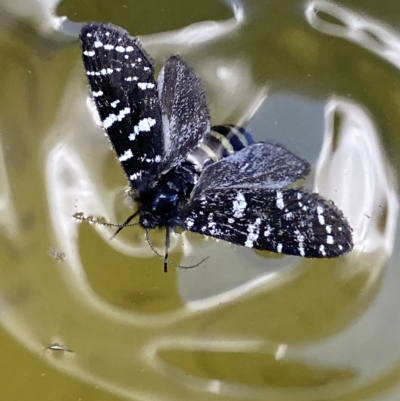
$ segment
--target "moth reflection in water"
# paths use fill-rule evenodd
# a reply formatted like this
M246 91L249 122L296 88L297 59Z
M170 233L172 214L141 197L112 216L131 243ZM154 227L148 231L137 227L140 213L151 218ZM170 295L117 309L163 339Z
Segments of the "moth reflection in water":
M127 219L120 229L138 215L140 226L147 230L160 227L166 230L164 270L167 270L170 230L178 227L251 248L311 258L332 258L345 254L352 249L352 230L342 213L333 203L316 193L285 188L291 183L309 174L309 164L278 144L270 141L233 146L233 138L240 138L240 129L224 130L220 128L211 132L209 110L200 80L179 55L172 55L166 60L156 83L153 64L137 40L121 28L110 24L92 23L83 27L80 35L84 65L94 101L105 129L129 182L138 211Z

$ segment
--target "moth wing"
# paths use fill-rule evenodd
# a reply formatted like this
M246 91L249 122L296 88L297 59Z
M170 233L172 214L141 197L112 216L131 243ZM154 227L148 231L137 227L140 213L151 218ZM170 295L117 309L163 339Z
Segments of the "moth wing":
M159 97L161 105L162 115L162 121L166 154L163 164L163 170L167 170L185 160L188 155L196 146L206 133L210 132L210 117L206 99L200 79L196 77L194 71L183 61L179 55L172 55L166 61L158 78Z
M91 23L83 27L80 34L83 61L93 98L100 116L102 124L108 135L114 149L133 188L139 191L147 186L149 182L155 178L159 170L164 151L161 112L154 75L154 68L147 55L140 45L137 39L129 35L127 31L111 24Z
M194 190L193 197L197 196L203 192L210 189L242 188L273 189L280 189L297 180L304 177L309 173L310 168L309 163L298 157L281 145L271 141L266 141L253 144L232 155L212 164L205 168Z
M182 211L180 225L190 231L206 235L251 248L310 258L328 258L337 257L350 251L353 246L351 228L340 210L331 202L326 200L316 193L311 193L290 189L284 190L243 188L239 189L230 189L210 190L193 199Z

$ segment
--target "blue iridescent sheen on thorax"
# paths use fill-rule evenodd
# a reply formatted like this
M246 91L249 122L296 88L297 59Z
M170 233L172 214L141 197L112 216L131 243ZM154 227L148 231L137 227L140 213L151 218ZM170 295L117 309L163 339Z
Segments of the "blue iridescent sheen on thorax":
M139 203L141 212L140 217L140 224L145 228L168 227L174 227L176 219L179 213L179 209L187 200L194 187L196 180L196 173L193 165L185 163L172 169L166 173L161 175L159 179L154 186L139 194L136 200Z

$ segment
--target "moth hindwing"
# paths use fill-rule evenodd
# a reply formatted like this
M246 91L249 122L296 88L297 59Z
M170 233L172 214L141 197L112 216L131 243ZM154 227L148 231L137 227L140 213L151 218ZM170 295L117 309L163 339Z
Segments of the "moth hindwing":
M279 144L270 141L255 143L250 135L239 126L217 126L210 130L210 116L202 85L192 69L177 55L170 56L166 61L156 82L152 62L137 40L121 28L110 24L92 23L83 27L80 35L84 65L93 97L103 125L132 188L132 196L138 205L139 223L144 229L166 228L165 271L167 264L170 229L180 226L194 232L211 236L252 248L308 257L335 257L350 251L353 247L351 229L339 208L319 195L285 187L308 174L310 165Z

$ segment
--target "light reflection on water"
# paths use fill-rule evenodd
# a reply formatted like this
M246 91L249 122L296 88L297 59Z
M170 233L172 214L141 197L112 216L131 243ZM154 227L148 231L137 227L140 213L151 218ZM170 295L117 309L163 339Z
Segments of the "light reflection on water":
M337 203L349 219L354 230L355 248L353 253L339 260L317 261L258 253L185 233L173 236L174 259L183 265L209 255L211 260L193 271L171 271L164 276L161 263L150 250L140 229L134 229L110 242L111 230L99 225L88 227L79 224L71 217L75 212L104 217L109 221L117 221L130 210L123 206L123 178L114 162L112 178L120 173L121 185L109 188L102 176L110 153L109 145L95 121L83 82L83 69L78 59L66 85L56 116L30 155L32 164L38 159L44 185L37 185L37 191L21 194L16 188L16 174L7 163L9 151L5 134L0 155L0 216L5 244L0 289L1 321L3 328L33 353L57 369L118 396L133 400L170 399L179 400L242 399L305 400L335 399L344 396L362 399L356 394L388 372L398 370L400 321L397 311L399 277L390 258L395 247L398 207L395 172L385 154L379 129L366 106L339 96L330 96L325 103L323 144L315 167L314 188ZM274 84L273 79L254 80L251 58L210 57L196 61L195 69L205 82L215 122L246 122L268 102L267 93ZM363 27L374 33L386 50L372 46L368 35L354 33L360 26L360 15L330 2L309 2L305 8L305 20L320 34L336 35L353 42L398 67L396 52L399 36L372 19L362 17ZM225 21L200 22L182 29L142 38L144 45L159 60L172 51L195 56L196 50L240 32L247 20L244 4L231 3L232 17ZM20 198L35 206L35 199L45 200L45 217L37 210L40 230L34 234L24 232L19 213ZM318 19L315 9L327 12L343 22L342 27ZM52 260L48 254L50 247L65 254L65 260ZM47 349L56 345L72 352Z
M396 68L400 68L400 52L399 33L375 19L367 17L365 13L361 14L329 1L309 1L305 11L306 19L313 28L325 34L334 36L341 37L356 44L381 57L386 61L393 64ZM336 21L331 21L324 19L327 17L331 19L336 19Z
M353 102L343 99L333 98L327 104L325 113L326 129L323 146L316 168L316 177L315 190L322 193L334 201L349 218L350 223L354 231L355 252L365 254L377 253L382 260L383 266L392 253L398 213L398 204L396 186L396 178L392 168L382 153L377 130L367 111Z

